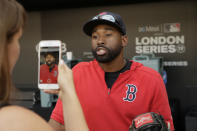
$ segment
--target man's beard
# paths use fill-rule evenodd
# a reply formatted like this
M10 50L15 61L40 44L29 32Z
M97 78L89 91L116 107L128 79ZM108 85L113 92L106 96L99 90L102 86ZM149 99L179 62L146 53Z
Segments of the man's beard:
M52 61L48 62L47 60L46 64L47 64L49 68L49 72L51 72L55 66L55 62L54 61L50 62Z
M121 45L116 47L115 49L110 49L103 45L101 45L97 46L94 50L93 48L92 51L93 55L98 62L103 63L107 63L112 61L113 60L121 53L122 47ZM97 55L97 49L100 47L105 48L106 52L104 55Z
M53 61L46 61L46 63L49 67L55 64L55 62Z

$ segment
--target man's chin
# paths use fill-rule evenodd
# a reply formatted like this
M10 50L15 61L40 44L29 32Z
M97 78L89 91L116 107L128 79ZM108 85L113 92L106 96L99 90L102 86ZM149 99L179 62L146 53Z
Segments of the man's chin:
M108 63L112 61L112 60L103 56L104 57L99 56L101 57L95 57L98 62L101 63Z
M49 66L51 66L53 64L51 63L45 63Z

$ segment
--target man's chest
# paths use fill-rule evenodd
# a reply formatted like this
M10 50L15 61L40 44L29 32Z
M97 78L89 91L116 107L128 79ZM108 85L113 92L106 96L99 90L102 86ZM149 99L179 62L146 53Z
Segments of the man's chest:
M139 81L130 77L119 77L115 82L110 90L107 86L104 79L96 79L92 81L88 80L83 80L77 83L76 86L77 93L81 103L85 111L89 112L102 112L113 111L119 110L121 113L121 115L132 116L136 114L140 114L141 112L145 112L149 108L151 100L150 93L146 88L149 88L144 84L143 84Z

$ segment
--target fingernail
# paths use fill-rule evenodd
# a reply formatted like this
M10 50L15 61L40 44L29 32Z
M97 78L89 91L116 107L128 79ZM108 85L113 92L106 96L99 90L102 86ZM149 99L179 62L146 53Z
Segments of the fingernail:
M60 60L60 64L64 64L64 61L62 60Z

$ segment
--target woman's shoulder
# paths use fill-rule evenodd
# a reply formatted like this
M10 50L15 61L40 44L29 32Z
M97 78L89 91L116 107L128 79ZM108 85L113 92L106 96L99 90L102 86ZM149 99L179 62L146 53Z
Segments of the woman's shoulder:
M47 122L35 113L23 107L11 105L12 106L6 106L0 109L0 130L3 131L11 130L20 131L40 131L52 131L52 129L47 123Z

